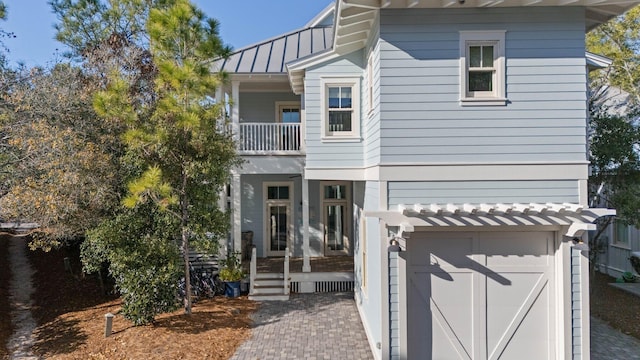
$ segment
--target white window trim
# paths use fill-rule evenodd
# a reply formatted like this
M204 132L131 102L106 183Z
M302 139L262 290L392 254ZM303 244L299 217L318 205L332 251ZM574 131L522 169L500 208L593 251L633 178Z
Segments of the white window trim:
M323 250L324 256L347 255L351 254L351 242L353 241L352 226L352 219L351 182L345 181L320 181L320 191L321 221ZM326 227L325 225L327 221L325 211L325 206L329 204L336 205L344 205L346 210L345 215L345 233L347 234L348 240L344 245L344 250L329 250L327 246L326 233ZM344 199L325 199L325 186L334 186L332 185L345 186L346 191L346 195Z
M368 110L369 117L374 111L374 106L373 102L374 98L373 75L373 52L371 52L368 57L367 64L367 88Z
M506 30L492 30L490 31L459 31L460 37L459 41L460 51L460 102L462 106L495 106L507 104L506 93L505 36ZM476 43L480 44L490 42L495 43L494 50L494 67L496 71L494 88L493 93L489 96L470 96L468 89L468 67L467 50L470 45Z
M361 80L359 76L351 76L347 77L324 77L320 79L321 85L321 138L323 142L353 142L361 141L360 128L360 104ZM352 131L348 132L332 133L328 131L328 87L346 87L352 86Z
M282 120L280 116L281 114L281 110L283 107L288 108L295 108L299 110L301 115L301 105L299 101L276 101L275 104L275 119L277 123L281 123L283 121Z
M264 256L284 256L286 251L274 251L270 250L268 234L269 222L268 211L269 205L284 205L288 206L287 219L288 217L287 231L287 246L292 253L293 249L293 245L295 240L294 235L295 231L294 226L295 222L294 215L294 181L279 181L275 182L263 182L263 250ZM279 187L281 186L285 186L289 187L289 199L268 199L268 188L273 186Z

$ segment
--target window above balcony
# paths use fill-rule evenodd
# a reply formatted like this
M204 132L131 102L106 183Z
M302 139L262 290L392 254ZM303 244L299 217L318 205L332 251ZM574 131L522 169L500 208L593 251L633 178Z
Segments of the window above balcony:
M321 126L322 130L322 140L327 142L336 141L360 141L360 79L355 77L346 77L344 78L326 78L322 79L322 92L321 96L322 118Z

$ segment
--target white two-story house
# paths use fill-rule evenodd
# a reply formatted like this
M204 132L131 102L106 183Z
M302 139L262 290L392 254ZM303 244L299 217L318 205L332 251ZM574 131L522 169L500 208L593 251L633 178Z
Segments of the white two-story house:
M239 50L217 66L230 74L230 83L216 97L231 99L230 114L235 135L245 162L235 173L226 198L233 215L232 249L244 250L243 233L252 232L251 294L255 299L276 287L284 298L290 292L352 290L375 358L380 359L589 359L588 271L583 235L598 217L614 214L612 210L587 208L587 63L597 64L585 55L584 33L639 2L621 0L337 0L304 28ZM282 263L282 274L260 276L260 262Z

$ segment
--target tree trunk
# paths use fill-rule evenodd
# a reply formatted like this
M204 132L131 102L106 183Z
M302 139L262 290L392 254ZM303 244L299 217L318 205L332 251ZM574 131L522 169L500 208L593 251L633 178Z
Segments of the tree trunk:
M183 165L183 168L181 176L182 180L181 189L181 199L180 203L181 207L181 214L182 244L185 266L185 290L186 294L185 299L185 314L191 314L191 308L192 304L191 293L190 270L189 255L189 236L190 236L187 225L189 217L188 204L186 193L188 178L185 170L186 166Z
M191 293L190 270L189 255L189 242L188 235L185 228L183 228L182 233L182 245L185 267L185 296L184 300L185 314L191 314L191 308L192 304Z

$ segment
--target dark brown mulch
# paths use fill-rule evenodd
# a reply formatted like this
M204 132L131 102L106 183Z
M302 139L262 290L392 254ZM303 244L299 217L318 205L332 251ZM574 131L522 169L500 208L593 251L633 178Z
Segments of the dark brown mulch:
M8 260L8 247L10 237L7 235L0 235L0 359L4 359L9 357L7 346L7 342L12 332L12 328L10 314L10 308L8 295L9 293L9 284L11 277L11 270Z
M185 315L183 310L158 316L154 325L134 327L119 314L121 303L119 299L103 295L95 278L81 278L77 251L66 249L48 253L32 252L29 256L36 270L34 281L36 289L35 301L37 305L34 315L39 325L36 331L37 340L33 349L35 353L47 359L228 359L242 342L250 336L251 323L249 316L258 305L244 297L233 299L218 297L197 302L194 306L192 316ZM104 315L109 312L115 314L112 337L104 338ZM71 258L73 274L64 271L64 256Z
M596 317L604 321L614 328L619 330L624 333L640 339L640 297L631 294L619 289L610 286L609 283L615 282L615 278L610 277L604 274L598 272L591 278L591 286L592 286L590 298L591 306L591 315Z

